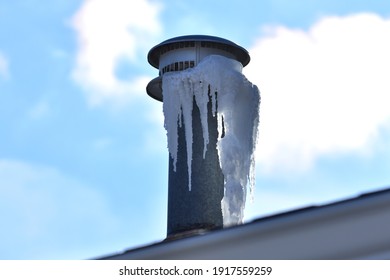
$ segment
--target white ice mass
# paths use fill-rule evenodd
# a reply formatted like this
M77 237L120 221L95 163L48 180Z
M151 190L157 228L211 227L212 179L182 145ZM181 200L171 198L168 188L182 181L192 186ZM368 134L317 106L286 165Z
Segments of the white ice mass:
M175 172L177 159L178 143L178 123L180 127L184 124L187 150L187 160L189 183L189 191L191 191L192 149L193 136L192 131L192 119L193 99L199 108L204 141L203 158L206 154L209 137L207 113L207 106L210 101L209 94L211 98L213 117L217 113L218 127L218 139L217 146L221 170L224 176L224 196L221 203L224 226L242 223L248 184L251 193L253 193L255 181L255 165L254 152L257 141L259 117L260 94L258 88L247 80L242 73L242 63L216 54L205 57L196 67L182 71L165 73L162 78L164 124L167 131L168 149L173 161Z

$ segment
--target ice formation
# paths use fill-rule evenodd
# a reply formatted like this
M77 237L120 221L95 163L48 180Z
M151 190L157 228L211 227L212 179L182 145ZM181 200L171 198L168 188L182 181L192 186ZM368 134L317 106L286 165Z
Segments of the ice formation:
M181 128L184 123L187 151L187 161L189 184L189 190L191 190L192 148L193 137L192 132L192 119L193 99L199 108L204 142L203 157L206 155L209 136L207 116L208 112L207 106L211 98L213 117L217 113L218 127L218 139L217 146L221 170L224 176L224 195L221 204L224 226L242 223L246 197L247 185L253 194L255 179L255 167L254 152L257 140L259 117L260 94L257 87L248 81L242 73L242 66L240 62L217 55L206 56L196 67L182 71L165 73L162 78L163 100L163 109L165 120L164 125L167 131L168 149L173 161L174 171L176 171L178 144L178 124Z

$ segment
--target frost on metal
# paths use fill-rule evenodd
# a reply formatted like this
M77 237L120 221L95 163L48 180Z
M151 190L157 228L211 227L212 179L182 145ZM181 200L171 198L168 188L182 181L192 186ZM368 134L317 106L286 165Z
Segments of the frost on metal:
M184 125L187 150L187 160L189 184L189 191L191 191L192 149L193 136L192 131L192 112L194 100L199 109L204 141L203 157L205 157L209 140L207 103L212 102L212 112L213 116L217 115L218 125L218 140L217 144L220 166L224 176L224 196L221 202L224 226L242 223L248 184L251 194L253 194L255 179L255 165L254 152L257 140L258 131L260 96L258 88L247 80L242 73L242 66L240 62L217 55L211 55L204 58L195 68L191 68L184 71L166 73L163 77L162 87L163 91L163 110L165 119L164 126L167 131L168 149L173 161L173 167L176 172L176 167L178 148L178 127Z

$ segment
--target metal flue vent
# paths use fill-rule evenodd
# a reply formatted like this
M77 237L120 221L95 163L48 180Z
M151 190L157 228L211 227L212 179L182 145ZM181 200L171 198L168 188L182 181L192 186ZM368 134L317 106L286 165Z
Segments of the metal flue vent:
M169 79L193 74L200 70L206 76L212 76L225 70L239 69L240 64L245 67L250 61L249 53L243 48L228 40L219 37L199 35L177 37L167 40L154 47L149 51L147 59L150 64L159 70L159 76L150 81L146 89L148 95L157 100L163 101L163 80L165 85L163 109L168 140L169 159L167 229L167 239L173 239L179 237L196 234L206 231L224 227L224 219L222 205L225 191L224 186L224 176L221 166L217 146L219 140L218 121L218 116L215 112L217 105L213 108L213 99L217 104L216 91L211 92L210 82L207 90L202 91L203 106L192 106L193 95L195 92L186 91L187 87L180 83L176 84ZM209 69L203 68L211 59L225 64L212 64ZM183 72L185 70L199 66L193 71ZM178 98L176 90L183 95ZM243 77L237 70L236 76ZM228 86L230 81L224 81ZM223 96L222 91L219 96Z
M173 38L165 41L152 48L148 54L148 61L151 65L159 70L159 76L148 83L146 90L149 96L157 100L162 101L162 75L168 72L179 71L194 67L205 57L212 54L221 55L237 60L245 67L250 61L250 57L247 51L243 48L228 40L214 36L200 35L187 35Z

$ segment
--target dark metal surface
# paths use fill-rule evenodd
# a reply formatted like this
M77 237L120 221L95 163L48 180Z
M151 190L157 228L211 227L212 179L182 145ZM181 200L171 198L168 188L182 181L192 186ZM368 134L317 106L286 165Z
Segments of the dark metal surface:
M154 99L158 100L159 101L163 101L162 88L162 80L161 76L159 76L150 81L147 86L146 89L147 94Z
M242 47L226 39L214 36L202 35L185 35L187 36L182 36L169 39L157 45L150 50L147 57L150 64L155 68L159 68L159 62L162 51L165 47L170 46L177 44L195 42L205 42L214 43L223 46L225 50L233 54L240 63L245 66L250 62L250 57L248 51Z
M203 160L203 136L199 110L194 101L192 128L193 126L193 132L192 178L188 178L187 159L187 155L184 124L178 131L178 155L176 167L176 173L173 169L173 161L170 156L169 163L168 218L167 233L168 237L197 229L205 229L209 230L213 229L222 228L223 222L221 203L224 193L224 180L222 172L220 168L218 154L216 145L218 140L217 121L217 117L212 117L211 110L211 102L209 102L208 125L209 123L209 141L205 158ZM192 190L189 192L188 179L192 179Z

